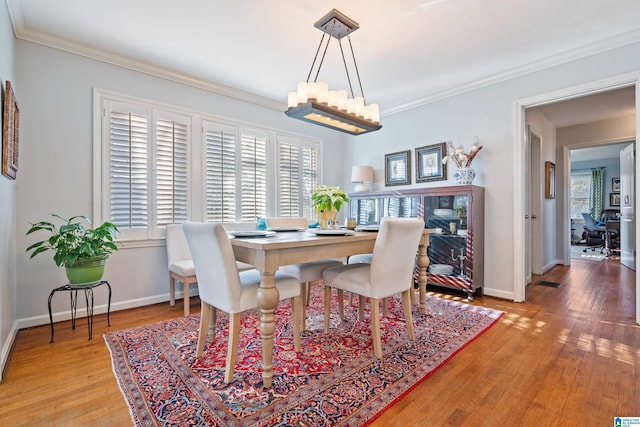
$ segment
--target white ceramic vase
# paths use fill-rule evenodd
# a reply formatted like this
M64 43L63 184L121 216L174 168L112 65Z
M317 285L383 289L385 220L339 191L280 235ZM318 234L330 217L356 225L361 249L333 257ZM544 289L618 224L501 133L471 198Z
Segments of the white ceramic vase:
M471 185L475 177L475 170L471 167L463 167L457 169L454 173L455 184L460 185Z

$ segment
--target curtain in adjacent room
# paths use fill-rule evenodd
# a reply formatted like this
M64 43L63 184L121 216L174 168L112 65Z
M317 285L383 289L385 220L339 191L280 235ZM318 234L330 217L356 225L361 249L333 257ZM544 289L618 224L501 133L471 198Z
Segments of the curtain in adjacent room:
M590 207L591 214L595 221L599 221L604 207L604 168L591 169L591 176L592 180L591 184Z

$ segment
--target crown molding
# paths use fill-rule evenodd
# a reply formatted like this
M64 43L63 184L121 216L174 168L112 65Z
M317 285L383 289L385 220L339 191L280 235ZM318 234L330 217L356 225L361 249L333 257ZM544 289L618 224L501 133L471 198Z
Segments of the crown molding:
M6 0L15 36L21 39L125 68L184 84L221 95L278 111L284 111L287 103L258 95L243 90L154 65L146 62L132 59L114 53L92 48L84 44L54 37L26 29L20 0ZM573 49L525 63L499 73L452 86L405 103L380 110L381 116L392 115L488 86L601 53L635 43L640 42L640 28Z
M190 86L235 99L279 111L285 111L286 103L257 95L240 89L203 79L154 65L146 62L133 59L111 52L93 48L81 43L51 36L39 32L26 29L20 3L16 0L8 0L8 5L15 36L20 39L47 46L52 48L121 67Z
M567 63L635 43L640 42L640 28L570 50L538 59L490 76L480 79L453 86L443 90L397 106L381 110L381 116L395 114L458 95L488 86Z

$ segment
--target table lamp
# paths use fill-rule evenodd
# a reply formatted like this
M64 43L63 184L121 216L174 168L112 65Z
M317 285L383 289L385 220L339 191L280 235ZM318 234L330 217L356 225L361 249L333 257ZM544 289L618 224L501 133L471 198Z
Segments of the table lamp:
M373 183L373 179L374 175L372 166L361 165L359 166L353 166L352 168L351 183L359 183L355 187L355 192L366 192L370 190L368 184Z

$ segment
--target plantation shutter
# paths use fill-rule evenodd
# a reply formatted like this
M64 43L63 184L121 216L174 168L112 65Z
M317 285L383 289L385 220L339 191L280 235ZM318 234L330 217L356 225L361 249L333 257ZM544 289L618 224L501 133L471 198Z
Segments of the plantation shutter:
M302 146L302 157L301 161L302 167L302 192L301 196L302 206L302 216L303 216L309 219L316 219L316 213L312 206L311 193L320 185L318 181L319 161L319 149L316 147L312 147Z
M138 112L129 111L126 106L115 103L109 105L106 110L109 136L109 219L122 231L137 229L147 229L148 223L149 202L148 197L149 171L148 164L148 117L144 109Z
M314 219L316 215L311 203L311 193L318 185L319 155L319 148L302 144L296 139L279 136L278 141L278 215L288 217L304 216L309 219Z
M156 124L156 219L158 228L173 223L182 223L188 219L188 145L190 134L190 126L187 118L181 116L176 120L157 119Z
M262 217L266 216L267 208L267 190L266 186L267 172L267 138L264 132L248 130L244 129L241 134L240 159L241 157L240 174L241 198L240 203L241 221L246 222L251 222L256 221L258 217Z
M227 222L236 222L236 178L237 172L235 148L236 144L236 133L233 127L223 125L207 121L204 128L205 148L205 169L206 173L205 192L206 201L205 206L206 211L205 216L206 221Z

